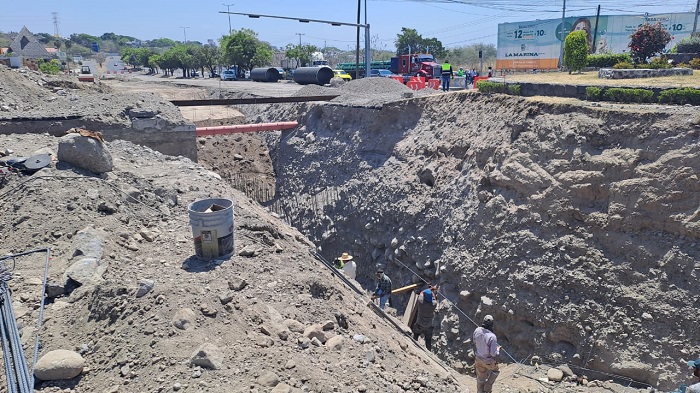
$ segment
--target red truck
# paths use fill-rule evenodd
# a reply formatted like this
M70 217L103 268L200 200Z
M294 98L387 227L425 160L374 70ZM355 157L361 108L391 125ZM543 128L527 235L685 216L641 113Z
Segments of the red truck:
M407 77L420 75L429 79L441 77L441 65L436 62L434 57L430 54L424 54L416 53L414 54L406 54L391 58L391 65L390 69L393 73Z

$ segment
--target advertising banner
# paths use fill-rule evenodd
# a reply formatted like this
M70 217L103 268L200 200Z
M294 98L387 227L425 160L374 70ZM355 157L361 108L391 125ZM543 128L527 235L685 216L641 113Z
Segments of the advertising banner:
M557 69L562 48L562 41L569 32L582 29L587 32L589 46L591 54L614 53L624 53L629 52L628 44L630 40L629 36L642 24L659 22L668 30L673 38L664 50L669 51L679 40L691 36L695 13L683 13L634 15L601 15L596 22L596 16L566 17L562 26L562 18L499 24L496 69Z

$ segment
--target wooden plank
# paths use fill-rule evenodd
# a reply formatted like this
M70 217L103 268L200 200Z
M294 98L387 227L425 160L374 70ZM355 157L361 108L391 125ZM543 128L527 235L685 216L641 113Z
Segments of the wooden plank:
M405 325L410 328L414 322L416 317L418 300L418 294L412 292L406 307L402 320Z
M403 292L417 287L419 285L417 284L413 284L392 290L391 294L394 294Z

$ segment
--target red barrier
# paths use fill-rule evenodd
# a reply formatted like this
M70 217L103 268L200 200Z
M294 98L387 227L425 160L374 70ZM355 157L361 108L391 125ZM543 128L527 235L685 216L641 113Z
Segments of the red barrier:
M402 83L403 83L403 80L404 82L403 76L397 75L393 75L392 74L391 79L393 79Z
M406 86L412 90L416 91L425 88L425 83L419 80L418 80L412 79L414 80L409 80L406 84Z
M435 79L429 79L427 82L427 86L436 90L438 90L441 82L440 79L433 78Z
M474 77L473 86L474 89L478 90L477 86L477 82L481 80L486 80L490 79L488 77L478 76L476 77Z

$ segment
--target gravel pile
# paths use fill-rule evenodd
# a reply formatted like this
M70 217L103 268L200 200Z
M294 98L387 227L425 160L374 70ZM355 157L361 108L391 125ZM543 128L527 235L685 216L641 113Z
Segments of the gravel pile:
M157 112L160 117L169 119L174 122L185 121L177 108L159 96L151 93L129 94L114 94L109 87L99 82L95 83L78 82L77 77L65 75L50 76L25 68L13 69L0 65L0 120L25 119L39 119L69 117L80 117L88 121L96 121L107 124L119 124L130 125L129 110L140 109Z

